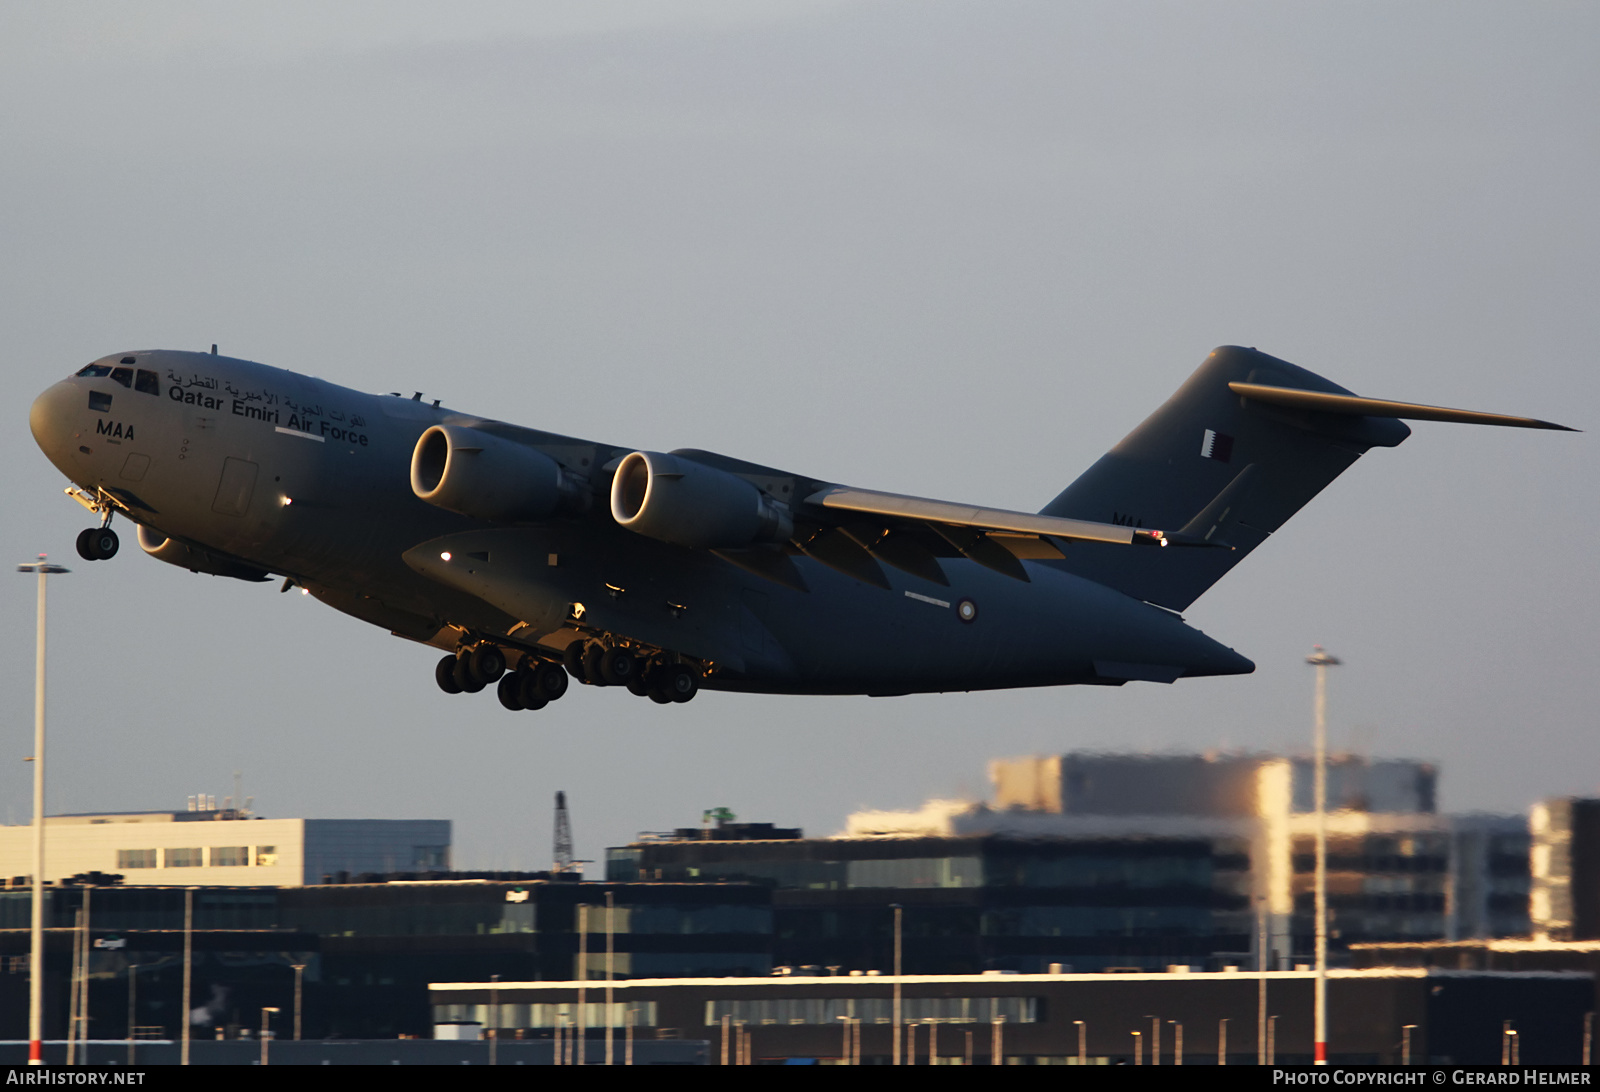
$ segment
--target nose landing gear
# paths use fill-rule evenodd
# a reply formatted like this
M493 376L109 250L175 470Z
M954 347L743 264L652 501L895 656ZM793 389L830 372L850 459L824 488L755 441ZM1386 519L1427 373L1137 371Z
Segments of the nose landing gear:
M92 494L75 486L66 490L67 494L101 519L100 527L86 529L77 536L76 545L77 551L82 558L89 561L110 559L117 553L119 546L119 536L109 527L116 508L103 490L98 489Z

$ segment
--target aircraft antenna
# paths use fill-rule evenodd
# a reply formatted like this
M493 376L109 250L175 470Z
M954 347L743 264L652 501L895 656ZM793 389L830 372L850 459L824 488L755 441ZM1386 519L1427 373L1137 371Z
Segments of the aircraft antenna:
M568 811L564 791L557 791L555 801L554 850L554 862L552 871L557 874L564 874L573 870L574 866L572 838Z

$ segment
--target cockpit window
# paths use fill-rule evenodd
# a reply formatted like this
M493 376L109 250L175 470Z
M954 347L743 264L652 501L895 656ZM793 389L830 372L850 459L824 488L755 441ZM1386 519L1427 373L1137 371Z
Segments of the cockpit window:
M76 373L76 377L89 377L94 378L105 377L109 375L111 371L110 366L96 363L86 366Z
M130 387L132 381L134 369L126 367L117 367L112 369L110 377L114 381L125 387Z
M153 371L144 369L137 369L135 384L134 390L159 396L159 382L157 374Z

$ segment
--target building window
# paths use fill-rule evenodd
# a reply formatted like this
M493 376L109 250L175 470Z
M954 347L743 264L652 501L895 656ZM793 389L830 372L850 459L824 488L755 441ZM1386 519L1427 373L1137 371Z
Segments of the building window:
M156 849L130 849L117 851L117 869L158 868Z
M213 847L210 852L210 862L212 867L243 867L248 865L250 856L248 847L244 845L239 847Z
M715 1027L725 1015L737 1022L752 1024L814 1024L837 1026L838 1019L845 1017L869 1024L892 1023L892 1001L888 998L773 998L713 1000L705 1001L705 1024ZM960 1024L988 1024L998 1019L1014 1024L1039 1022L1039 999L1030 997L987 997L921 998L911 997L902 1000L902 1020Z
M200 847L186 847L165 849L165 867L169 868L190 867L201 867L204 863L204 850Z
M278 864L278 856L276 847L272 845L261 845L256 847L255 860L255 865L259 867L272 867Z
M657 1003L652 1000L613 1003L608 1013L604 1002L586 1002L581 1008L574 1002L552 1003L526 1003L504 1002L492 1007L486 1004L439 1004L433 1006L435 1023L479 1023L486 1027L492 1026L496 1014L501 1029L574 1027L579 1024L588 1028L633 1026L650 1028L657 1022Z

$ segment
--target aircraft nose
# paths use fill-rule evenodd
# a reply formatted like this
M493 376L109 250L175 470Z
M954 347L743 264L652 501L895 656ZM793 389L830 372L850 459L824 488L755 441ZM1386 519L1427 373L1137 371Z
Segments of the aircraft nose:
M30 428L37 445L58 468L66 472L71 464L71 456L74 450L74 423L85 397L83 389L64 381L51 386L33 401L29 416Z

